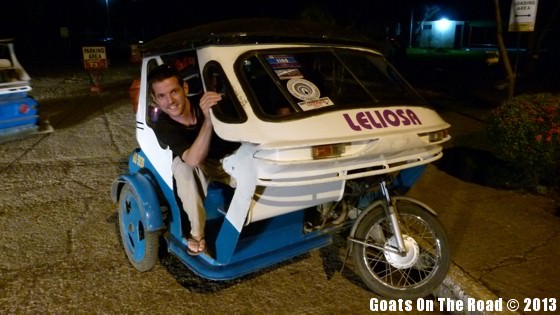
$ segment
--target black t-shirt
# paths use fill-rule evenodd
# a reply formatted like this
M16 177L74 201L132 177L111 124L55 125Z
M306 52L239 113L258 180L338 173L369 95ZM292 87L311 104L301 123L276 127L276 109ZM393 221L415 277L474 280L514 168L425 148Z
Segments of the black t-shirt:
M197 119L197 124L192 126L186 126L174 120L162 111L154 127L155 132L159 142L164 145L169 146L173 153L173 156L182 156L183 152L189 148L194 142L198 135L204 121L204 116L200 110L199 101L199 97L189 98L192 108ZM212 130L212 137L207 158L215 160L219 160L236 150L240 145L239 143L231 142L222 139Z

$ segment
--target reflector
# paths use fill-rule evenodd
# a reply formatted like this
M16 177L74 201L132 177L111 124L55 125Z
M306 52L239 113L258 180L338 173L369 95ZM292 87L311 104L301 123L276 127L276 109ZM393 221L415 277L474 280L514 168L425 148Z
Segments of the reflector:
M313 159L322 159L326 158L337 157L341 155L345 152L345 144L328 144L326 145L322 145L312 146L312 155Z

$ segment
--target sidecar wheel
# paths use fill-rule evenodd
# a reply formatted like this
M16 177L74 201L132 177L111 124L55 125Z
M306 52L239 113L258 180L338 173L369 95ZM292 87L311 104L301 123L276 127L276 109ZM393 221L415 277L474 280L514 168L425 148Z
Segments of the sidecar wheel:
M370 289L384 297L391 298L405 298L409 299L427 297L441 284L447 273L450 263L450 255L449 246L445 231L434 215L418 204L405 200L397 200L396 205L399 216L399 222L405 246L408 250L406 256L380 249L387 245L395 245L395 241L389 221L386 216L382 204L371 211L357 226L354 238L376 246L376 248L353 242L353 258L361 278Z
M129 185L125 184L120 194L119 205L118 218L121 240L127 256L132 265L139 271L143 272L152 269L158 259L159 233L155 232L149 232L145 230L145 224L142 220L142 210L143 204L141 199Z

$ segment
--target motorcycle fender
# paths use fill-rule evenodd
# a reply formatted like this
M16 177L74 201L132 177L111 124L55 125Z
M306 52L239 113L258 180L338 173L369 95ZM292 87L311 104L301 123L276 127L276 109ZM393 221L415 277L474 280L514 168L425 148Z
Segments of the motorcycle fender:
M146 230L152 232L166 228L165 227L158 197L154 188L148 179L143 175L139 173L122 175L113 182L111 190L111 196L114 202L119 202L120 192L126 183L127 183L141 200L142 206L140 208L142 219L146 226Z
M349 237L350 238L354 238L357 227L360 223L367 215L367 214L375 209L379 206L382 206L382 201L378 200L369 205L367 208L362 211L354 223L350 232Z
M366 215L374 209L381 205L382 207L382 201L378 200L371 204L366 209L362 211L354 223L350 232L349 237L354 238L357 227ZM427 205L413 198L402 196L396 196L391 198L395 201L405 200L415 204L427 211L431 213L432 215L437 216L437 213Z

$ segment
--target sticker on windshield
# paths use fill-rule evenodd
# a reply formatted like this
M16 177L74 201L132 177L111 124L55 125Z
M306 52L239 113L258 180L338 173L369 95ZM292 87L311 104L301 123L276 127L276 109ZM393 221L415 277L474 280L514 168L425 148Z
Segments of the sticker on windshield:
M279 79L284 80L294 79L299 78L303 78L303 76L299 70L300 69L276 69L278 70L274 70Z
M298 99L304 101L315 100L320 98L320 92L317 86L311 82L304 79L298 78L296 79L290 79L287 83L287 88L288 92Z
M266 58L267 62L270 64L273 69L287 69L300 68L300 64L299 63L294 56L288 55L267 55Z
M295 78L304 78L299 69L301 67L299 63L294 56L290 55L267 55L266 58L267 61L274 70L279 79L283 80L287 80Z
M317 109L325 107L334 105L334 103L327 97L317 99L300 102L298 104L303 111L305 111Z

